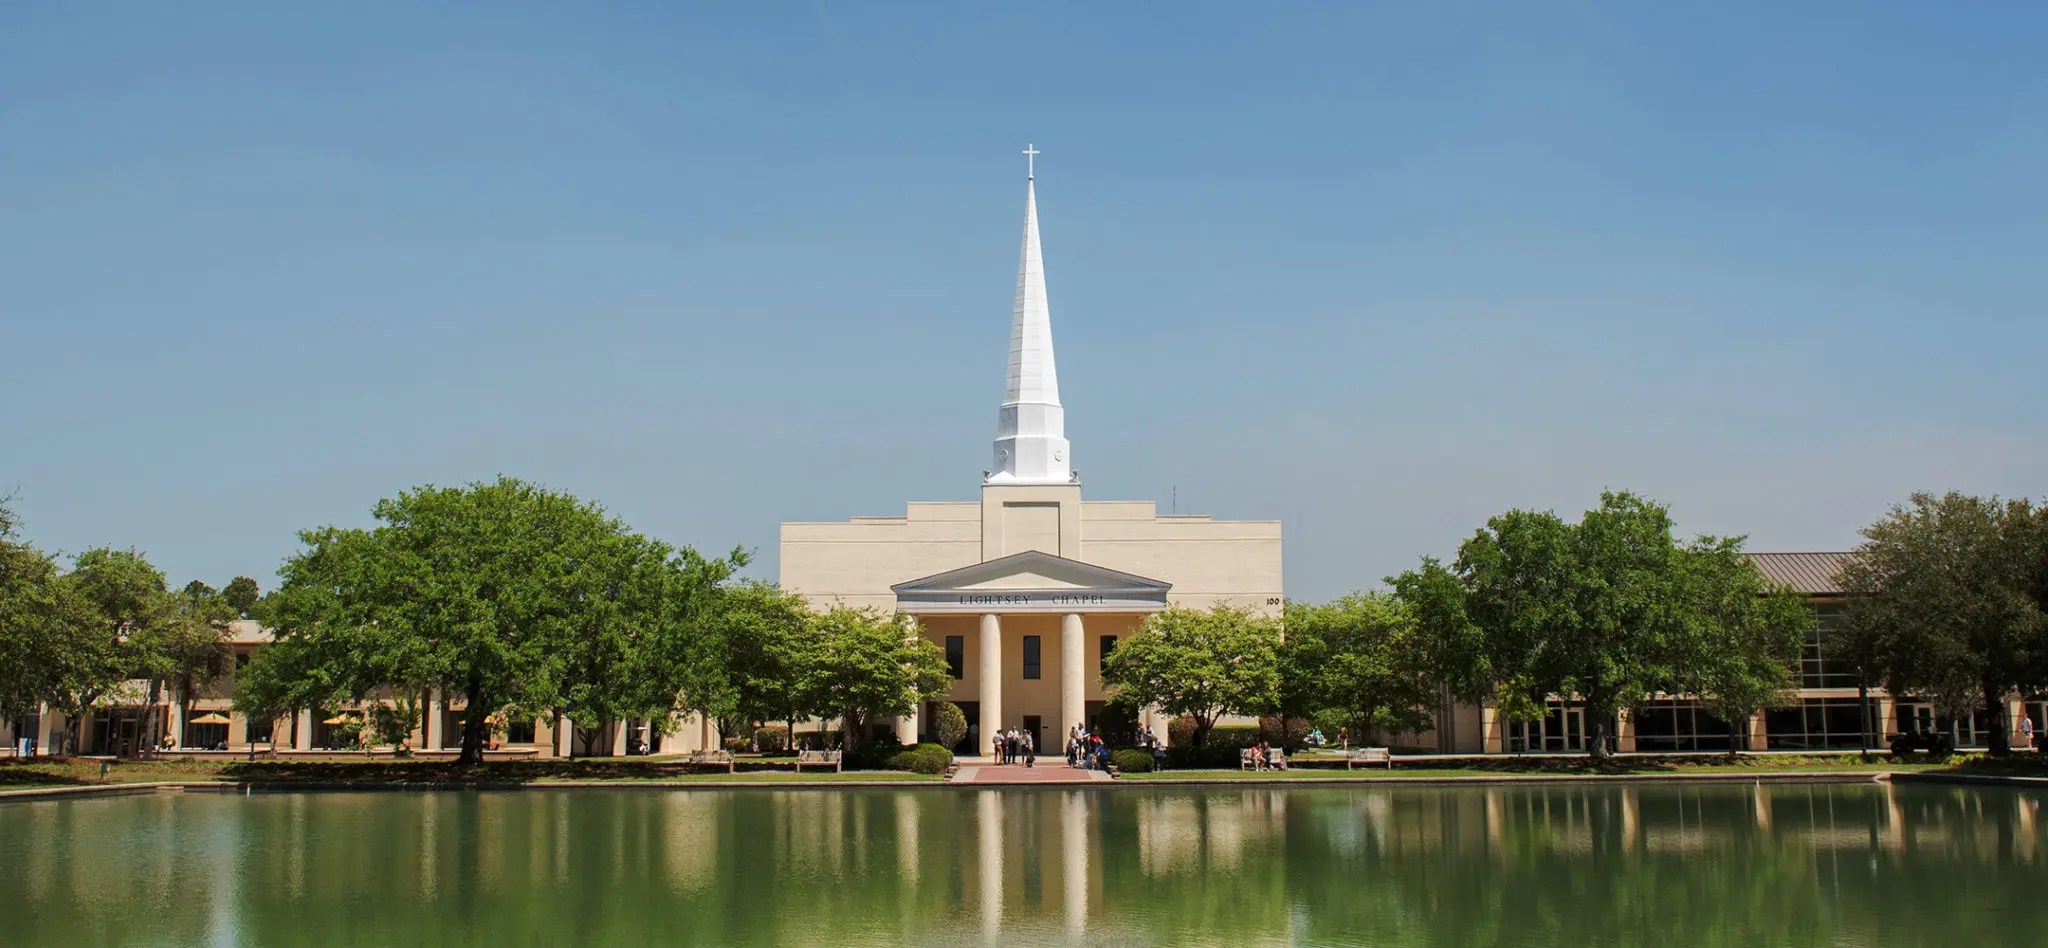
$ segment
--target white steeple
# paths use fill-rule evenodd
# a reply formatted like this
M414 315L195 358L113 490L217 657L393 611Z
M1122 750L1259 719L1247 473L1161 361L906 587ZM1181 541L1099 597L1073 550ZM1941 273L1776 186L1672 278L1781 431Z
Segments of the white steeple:
M994 465L984 481L991 484L1068 484L1078 479L1071 469L1070 448L1064 434L1064 415L1059 396L1035 202L1035 170L1030 162L1039 152L1027 145L1027 193L1025 222L1016 292L1004 399L999 414L998 435L994 447Z

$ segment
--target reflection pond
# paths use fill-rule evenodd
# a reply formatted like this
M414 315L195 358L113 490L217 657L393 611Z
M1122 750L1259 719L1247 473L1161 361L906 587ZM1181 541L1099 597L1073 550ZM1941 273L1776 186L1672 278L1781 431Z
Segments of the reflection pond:
M9 945L759 945L786 944L1973 945L2039 944L2048 939L2048 832L2036 792L1915 784L1505 786L1462 788L1283 788L652 790L228 795L193 793L0 805L0 942Z

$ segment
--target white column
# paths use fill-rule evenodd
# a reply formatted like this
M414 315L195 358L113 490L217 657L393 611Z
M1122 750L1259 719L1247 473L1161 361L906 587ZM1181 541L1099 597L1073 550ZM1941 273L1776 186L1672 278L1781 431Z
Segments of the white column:
M182 694L167 692L169 699L168 715L170 727L170 739L174 747L183 747L184 729L184 704L182 700Z
M557 752L561 758L569 758L573 755L574 725L566 715L559 715L557 719L556 734L558 748Z
M1058 737L1059 745L1063 750L1067 738L1085 719L1085 658L1083 617L1079 614L1070 613L1063 616L1061 630L1061 659L1060 715L1061 729Z
M631 719L620 719L616 725L617 729L614 735L612 755L618 757L627 756L631 729Z
M294 749L301 751L307 751L312 750L313 712L309 709L299 711L296 716L294 732Z
M45 704L38 717L36 732L36 754L41 755L54 755L59 752L62 739L62 728L59 722L61 715Z
M918 742L919 711L914 707L910 714L896 718L894 723L897 740L907 746ZM911 631L906 640L914 643L922 639L922 633L913 621Z
M1002 639L999 615L991 613L980 616L979 669L979 752L991 756L995 753L994 736L1003 727L1002 706Z
M428 750L439 750L444 746L445 714L445 705L442 693L438 687L430 691L425 713L423 742Z

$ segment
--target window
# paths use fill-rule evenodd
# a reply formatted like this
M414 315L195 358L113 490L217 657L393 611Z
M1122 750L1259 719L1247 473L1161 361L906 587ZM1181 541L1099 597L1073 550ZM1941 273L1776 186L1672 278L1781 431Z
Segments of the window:
M531 718L516 717L507 721L505 742L509 744L530 744L535 743L535 723Z
M964 636L955 636L945 637L945 652L946 660L951 676L955 680L961 680L964 675Z
M1862 746L1863 711L1854 698L1808 698L1793 707L1765 709L1766 747L1773 750L1850 749ZM1873 699L1869 713L1870 725L1875 732L1880 726ZM1900 708L1908 707L1903 701Z
M1841 624L1845 606L1839 603L1820 603L1813 606L1817 622L1816 627L1808 632L1802 652L1800 670L1800 685L1805 688L1856 688L1854 670L1838 658L1828 655L1827 643Z
M1114 635L1102 635L1100 639L1098 674L1105 665L1117 645L1118 637Z
M247 718L246 740L251 743L268 743L273 741L273 737L275 721L268 718Z
M1023 637L1023 678L1027 680L1039 679L1041 671L1041 636L1028 635Z
M1731 736L1728 724L1710 711L1689 700L1664 699L1647 702L1634 715L1636 750L1641 751L1699 751L1728 749Z

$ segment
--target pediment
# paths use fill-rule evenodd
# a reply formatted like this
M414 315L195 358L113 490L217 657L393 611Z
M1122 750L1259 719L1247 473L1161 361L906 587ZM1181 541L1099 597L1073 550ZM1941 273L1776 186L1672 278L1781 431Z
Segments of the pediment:
M1168 583L1038 551L1028 551L894 585L895 592L985 589L1169 589Z
M1029 551L893 585L900 606L925 611L974 611L977 607L1002 606L1004 611L1067 610L1089 606L1105 609L1162 609L1170 583L1037 551Z

